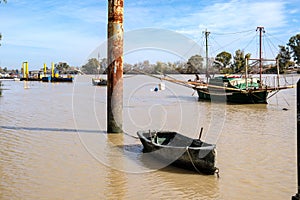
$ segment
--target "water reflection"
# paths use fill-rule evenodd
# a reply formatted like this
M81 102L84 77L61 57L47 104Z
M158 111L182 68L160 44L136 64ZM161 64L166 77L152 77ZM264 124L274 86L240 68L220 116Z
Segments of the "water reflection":
M121 171L115 169L111 167L108 167L108 169L106 173L107 174L105 178L107 184L105 185L104 194L106 198L111 199L125 199L126 189L127 187L128 189L126 174ZM123 156L116 156L113 149L114 148L120 145L123 145L124 141L123 134L107 134L107 139L106 146L107 152L107 162L109 166L119 166L122 170L123 166L124 160Z
M84 133L98 133L102 134L106 133L105 131L93 130L74 129L64 128L49 128L37 127L33 127L15 126L0 126L0 128L4 129L13 130L20 130L35 131L39 131L44 132L42 131L58 132L62 132L79 133L77 132Z

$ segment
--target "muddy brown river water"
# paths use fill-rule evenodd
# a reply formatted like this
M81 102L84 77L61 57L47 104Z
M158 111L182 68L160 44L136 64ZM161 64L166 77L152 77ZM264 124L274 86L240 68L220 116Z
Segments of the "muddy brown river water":
M198 102L196 93L191 89L171 83L166 83L166 90L153 92L160 80L141 75L124 77L124 94L123 127L125 134L106 135L106 87L92 87L91 76L76 76L74 83L61 83L23 82L5 81L3 94L0 98L0 199L93 199L200 199L207 200L212 199L228 200L251 199L274 200L290 199L296 192L296 89L282 90L268 100L268 104L250 105L229 105L222 103ZM217 144L217 166L220 170L220 177L203 175L171 167L160 166L155 169L150 169L141 161L142 147L140 141L135 137L138 130L158 129L175 130L191 137L197 137L201 127L205 128L202 139ZM289 83L296 82L300 76L295 76L288 79ZM187 79L191 77L177 75L179 79Z

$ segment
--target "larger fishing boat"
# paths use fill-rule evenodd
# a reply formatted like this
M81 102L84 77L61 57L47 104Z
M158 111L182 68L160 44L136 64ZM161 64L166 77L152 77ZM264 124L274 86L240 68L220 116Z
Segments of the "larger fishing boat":
M265 85L261 85L259 78L252 78L246 79L242 77L238 76L228 76L224 75L224 76L215 77L210 79L208 84L195 84L194 89L197 91L199 100L223 101L234 103L244 104L259 103L267 103L267 98L269 93L275 90L275 88L272 88Z
M277 60L263 59L262 56L262 40L261 40L264 29L263 27L257 27L260 33L260 54L258 59L254 59L246 58L245 75L241 76L231 75L224 75L208 79L207 78L207 82L193 81L188 83L193 86L193 89L197 91L199 100L221 101L233 103L244 104L250 104L267 103L268 96L271 92L278 91L282 89L292 88L294 86L285 86L283 87L279 86L279 69L277 69L277 78L278 86L270 86L263 84L262 77L262 61L275 61ZM260 73L259 78L248 77L248 60L254 60L259 63ZM206 69L208 75L208 57L206 53ZM208 34L206 34L206 46L207 47L207 39ZM208 49L206 48L207 53Z

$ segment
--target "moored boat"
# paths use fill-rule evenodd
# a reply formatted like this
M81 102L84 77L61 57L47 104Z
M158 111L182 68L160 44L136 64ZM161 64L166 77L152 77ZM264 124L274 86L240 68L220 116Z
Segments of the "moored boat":
M216 173L218 170L215 166L216 146L212 144L205 143L199 139L193 139L185 136L179 133L171 131L152 131L141 131L137 132L138 137L143 145L145 153L150 153L156 159L167 164L168 165L171 164L178 167L199 172L200 173L212 175Z
M50 81L53 82L73 82L73 77L51 77Z
M107 80L102 78L92 78L92 84L95 86L106 86L107 84Z
M51 76L46 76L42 77L42 82L50 82L51 80Z
M250 104L267 103L267 97L270 92L274 91L274 88L268 87L264 85L260 85L260 80L256 78L250 78L246 79L238 76L218 76L220 77L211 78L208 84L204 86L203 85L194 87L198 94L198 100L202 100L221 101L233 103L244 104Z
M201 84L197 81L193 82L188 83L194 86L193 89L197 91L199 100L206 100L227 102L241 104L256 104L260 103L267 104L268 94L272 92L294 87L293 85L281 87L279 85L279 61L272 59L262 59L262 33L264 33L264 27L257 27L256 31L260 31L260 47L259 51L260 53L259 58L250 58L250 54L245 56L245 73L243 77L234 75L232 76L227 76L227 75L211 78L208 75L208 70L207 37L210 32L206 32L206 51L206 66L207 80L205 84L202 80ZM278 86L268 86L263 83L262 77L262 73L263 61L276 61L277 69L277 80ZM249 60L255 61L254 64L259 63L260 74L259 79L248 76L248 65Z
M21 80L19 81L41 81L41 79L37 77L29 77L25 78L27 77L23 77L19 79Z

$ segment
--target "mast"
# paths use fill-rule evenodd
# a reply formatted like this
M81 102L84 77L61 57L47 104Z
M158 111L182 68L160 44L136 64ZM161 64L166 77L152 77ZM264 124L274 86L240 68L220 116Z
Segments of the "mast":
M248 59L246 56L246 63L245 76L246 90L248 90Z
M279 59L276 59L277 75L277 87L279 88L280 87L280 83L279 74L280 73L279 68Z
M206 72L207 84L208 82L208 76L209 78L208 71L208 37L210 33L210 32L207 31L207 28L204 33L205 35L205 40L206 54Z
M254 60L259 62L260 71L259 88L262 88L262 69L263 65L262 62L265 61L277 61L273 59L266 59L262 58L262 34L265 33L264 27L257 27L256 31L259 31L259 58L248 58L248 60ZM278 78L279 80L279 75Z
M257 27L256 31L260 30L259 31L259 35L260 33L259 38L259 59L260 75L260 89L262 86L262 33L266 32L264 31L264 27Z

